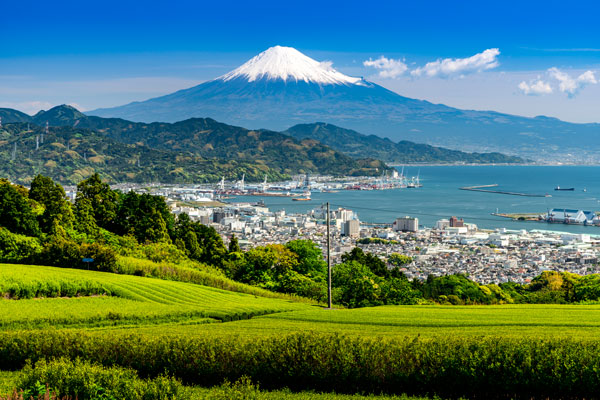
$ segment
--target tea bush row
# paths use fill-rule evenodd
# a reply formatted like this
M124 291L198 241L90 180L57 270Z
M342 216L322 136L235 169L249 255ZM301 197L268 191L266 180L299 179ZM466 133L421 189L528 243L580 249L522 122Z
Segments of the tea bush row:
M234 381L244 375L268 389L287 387L293 390L312 390L351 393L381 393L434 394L451 397L510 398L595 398L600 391L600 342L569 339L450 338L430 340L412 339L366 339L324 334L302 333L265 339L221 338L213 337L195 338L130 335L103 336L79 332L47 332L40 333L4 334L0 336L0 369L20 369L29 358L34 361L56 357L81 358L109 366L120 366L134 369L143 377L154 377L164 373L174 376L186 383L206 386L220 384L225 378Z

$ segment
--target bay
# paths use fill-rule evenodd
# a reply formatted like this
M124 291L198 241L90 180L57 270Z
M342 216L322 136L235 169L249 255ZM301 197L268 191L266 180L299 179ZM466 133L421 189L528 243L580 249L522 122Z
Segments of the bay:
M579 209L593 211L600 210L600 166L423 166L421 167L404 167L404 174L409 177L419 175L423 187L410 189L375 190L369 191L342 190L336 193L313 192L311 202L295 202L288 198L249 196L240 196L233 201L255 201L262 199L271 210L285 209L287 213L306 212L329 201L332 208L345 207L354 210L362 222L391 223L395 218L407 215L419 218L420 225L432 227L438 219L456 216L485 229L504 228L514 230L546 230L600 235L600 227L591 227L540 222L516 221L490 215L497 211L501 213L544 213L553 208ZM534 194L548 194L553 197L528 197L458 190L460 187L497 184L494 190ZM575 191L554 191L555 186L566 188L574 187Z

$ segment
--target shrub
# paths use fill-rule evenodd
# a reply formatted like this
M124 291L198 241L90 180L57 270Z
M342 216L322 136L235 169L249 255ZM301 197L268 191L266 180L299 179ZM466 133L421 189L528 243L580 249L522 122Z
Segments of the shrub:
M12 233L5 228L0 227L0 262L15 263L25 263L30 261L36 257L41 252L42 247L38 238Z
M57 360L49 361L42 360L37 362L34 368L29 365L25 367L17 384L26 397L35 396L46 393L47 389L57 396L69 396L82 400L97 400L138 399L143 400L166 399L181 399L189 397L180 383L174 379L161 376L151 380L141 380L134 370L117 367L105 367L93 364L77 359L73 361L62 358Z

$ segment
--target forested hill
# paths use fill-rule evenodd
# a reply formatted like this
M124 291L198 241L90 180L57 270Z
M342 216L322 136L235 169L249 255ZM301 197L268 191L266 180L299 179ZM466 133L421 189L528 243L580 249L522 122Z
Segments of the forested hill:
M20 123L16 124L4 124L0 131L0 175L16 183L27 184L40 172L63 184L75 184L98 171L108 182L136 182L191 183L214 182L223 177L233 180L240 179L244 173L248 180L262 180L266 173L271 180L283 179L288 176L264 165L236 160L208 159L190 152L177 152L150 148L141 144L125 144L95 133L89 129L66 127L52 127L42 140L43 128L31 123Z
M353 157L362 157L366 155L392 163L479 163L483 164L498 163L525 163L524 159L499 153L470 153L406 141L394 142L389 139L373 135L365 135L353 130L343 128L327 123L314 123L312 124L298 124L282 132L298 139L304 139L308 138L317 140L335 149Z
M355 159L331 148L313 139L299 140L278 132L268 131L254 131L217 122L209 118L195 118L175 123L136 123L115 118L106 118L87 116L72 107L63 105L44 112L40 112L31 118L31 122L43 127L47 121L52 126L63 126L77 129L86 128L121 143L143 145L153 149L190 153L209 159L218 159L235 160L253 165L257 168L268 168L280 174L312 173L338 175L379 175L389 168L382 162L371 158Z

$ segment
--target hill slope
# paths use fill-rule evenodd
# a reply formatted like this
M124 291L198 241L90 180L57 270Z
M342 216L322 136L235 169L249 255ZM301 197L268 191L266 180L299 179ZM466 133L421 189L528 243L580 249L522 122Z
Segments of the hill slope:
M282 130L293 124L322 121L364 132L373 132L382 137L388 137L393 140L408 140L468 151L500 151L538 159L558 158L566 161L571 157L599 157L593 149L600 145L600 124L574 124L547 117L528 118L489 111L464 110L405 97L366 80L347 76L292 49L277 46L269 49L235 70L211 81L167 95L118 107L95 110L88 114L109 117L119 117L137 121L175 121L193 117L210 117L226 123L256 128Z
M271 180L280 179L285 175L310 172L321 174L344 175L378 175L389 167L380 161L367 158L356 160L311 139L298 140L278 132L266 131L253 131L220 123L211 119L192 119L175 123L136 123L114 118L88 117L72 107L63 105L47 111L41 111L32 118L33 123L45 126L46 120L52 126L60 126L52 132L97 132L97 135L86 135L86 140L93 140L95 144L103 138L107 139L103 154L111 158L128 157L136 151L156 151L144 166L152 166L156 171L147 168L145 178L155 180L161 177L167 182L179 181L194 182L217 181L222 175L239 180L244 172L250 181L263 180L265 172L269 174ZM3 146L0 150L7 161L11 158L16 133L19 129L24 130L24 125L5 132ZM26 150L35 149L35 136L41 133L41 128L34 126L33 130L26 138ZM112 164L116 168L114 172L104 171L112 175L123 177L125 171L131 175L130 167L122 163ZM128 145L139 146L137 150L128 149ZM27 160L37 160L32 152ZM55 178L64 183L65 175ZM10 176L19 175L18 171L12 171ZM141 177L131 179L138 181L145 179ZM153 159L164 162L151 163ZM166 161L170 157L172 161L170 165ZM175 177L170 176L173 169Z
M522 163L526 161L521 158L497 153L470 153L406 141L395 143L389 139L371 135L364 135L356 131L325 123L316 123L312 124L298 124L283 132L288 135L300 139L309 138L317 140L335 149L353 157L363 157L367 155L390 163Z
M17 183L28 184L39 172L63 184L75 184L98 171L108 182L138 182L191 183L214 182L224 176L228 179L240 179L243 173L250 180L262 180L266 172L272 179L280 179L285 176L263 165L235 160L208 159L189 152L177 152L153 149L140 144L125 144L95 133L88 129L65 127L52 127L41 144L41 135L44 129L32 124L29 131L26 123L6 124L0 130L0 175ZM40 140L39 147L36 150L36 140Z

